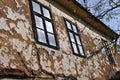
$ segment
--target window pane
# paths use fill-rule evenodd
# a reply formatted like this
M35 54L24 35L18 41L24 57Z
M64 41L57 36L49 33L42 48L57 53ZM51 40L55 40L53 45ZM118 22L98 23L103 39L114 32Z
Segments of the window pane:
M72 30L70 23L67 21L66 20L67 28L71 30Z
M77 30L75 25L72 25L73 29L73 31L77 33Z
M77 44L81 45L80 41L79 36L75 35L77 42Z
M109 43L105 42L105 46L108 46L108 44Z
M73 46L74 53L78 53L78 51L76 45L77 44L72 43L72 48Z
M53 33L53 27L51 23L52 22L45 21L47 31Z
M37 29L38 39L38 41L45 43L46 43L46 39L45 32L39 29Z
M55 38L53 34L48 33L49 43L51 45L56 46Z
M80 54L84 56L84 52L83 51L82 46L79 45L78 47L79 47Z
M41 14L41 12L40 5L36 3L33 1L32 0L33 10L34 11L40 14Z
M42 18L41 18L37 16L35 16L35 19L36 27L43 29L44 29L43 25L43 21Z
M75 42L75 40L73 34L74 33L69 32L70 37L71 41L71 42Z
M43 8L43 12L44 16L50 19L51 17L50 18L50 13L48 9L47 11L47 9L43 7L42 10Z

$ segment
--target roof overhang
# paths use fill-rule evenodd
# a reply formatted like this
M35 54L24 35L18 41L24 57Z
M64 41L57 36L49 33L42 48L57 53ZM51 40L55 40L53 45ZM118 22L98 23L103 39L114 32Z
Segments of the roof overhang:
M79 17L84 21L91 25L91 27L95 28L97 30L103 34L107 37L113 40L118 38L120 36L116 33L102 22L94 16L89 12L82 6L76 1L74 0L53 0L55 1L67 9L73 13L77 16Z

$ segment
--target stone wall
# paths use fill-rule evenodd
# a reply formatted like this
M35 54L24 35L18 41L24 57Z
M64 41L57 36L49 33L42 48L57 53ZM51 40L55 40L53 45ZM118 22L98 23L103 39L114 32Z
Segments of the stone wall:
M3 78L10 75L14 77L11 78L18 78L22 77L28 80L33 80L31 79L40 80L104 80L108 78L109 73L110 69L119 70L120 62L119 58L120 59L119 55L115 53L114 45L111 45L111 47L112 53L116 63L116 66L112 66L110 65L106 55L104 49L102 48L101 39L104 39L110 42L109 39L108 39L99 32L92 28L91 26L80 19L78 20L76 16L65 9L58 4L53 1L39 0L38 1L44 5L50 8L52 13L52 17L54 22L55 31L57 39L57 41L59 45L59 50L53 49L42 45L37 43L34 38L34 33L32 29L32 22L29 3L29 0L1 0L0 3L0 71L0 77ZM77 56L73 54L65 25L64 18L66 18L76 24L77 24L81 38L84 50L88 58L84 58ZM14 76L17 75L17 77Z

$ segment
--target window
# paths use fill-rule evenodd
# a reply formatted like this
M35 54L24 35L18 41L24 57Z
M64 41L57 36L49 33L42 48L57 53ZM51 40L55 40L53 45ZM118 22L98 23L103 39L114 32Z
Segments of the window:
M31 10L33 21L33 28L35 33L35 37L37 41L38 42L45 45L56 48L58 47L56 41L55 34L54 30L53 23L50 11L48 8L33 0L31 2L32 8L31 9L33 10Z
M108 45L108 42L104 40L103 41L103 45L105 49L106 54L110 63L111 64L115 65L115 62L111 53L111 51Z
M73 51L74 54L82 57L86 57L85 56L82 46L81 42L78 31L77 26L73 24L69 21L65 19L65 21L68 33L70 40L70 41Z

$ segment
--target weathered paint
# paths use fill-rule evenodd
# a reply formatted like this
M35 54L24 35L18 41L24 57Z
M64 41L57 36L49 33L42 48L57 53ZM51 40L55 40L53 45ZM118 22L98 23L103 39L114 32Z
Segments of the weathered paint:
M95 53L96 50L99 50L102 45L101 43L101 39L104 39L110 41L110 40L103 36L101 33L90 27L91 26L80 19L79 19L73 14L72 14L59 5L50 0L50 4L48 1L44 0L37 0L41 3L46 6L50 8L52 13L52 16L54 23L57 40L59 44L59 50L53 49L43 45L36 43L35 39L34 38L34 34L32 28L32 22L30 10L29 5L29 0L1 0L0 3L0 55L0 70L5 69L3 68L19 69L25 72L28 76L32 76L37 77L55 80L55 79L60 80L65 79L92 80L103 80L107 79L109 74L109 70L111 69L111 65L109 63L104 49L100 50L99 53L91 57L88 56L90 56ZM64 18L66 18L76 24L78 27L81 38L81 39L85 53L86 55L90 58L84 58L73 55L72 50L65 25L63 17ZM111 49L113 54L113 56L116 62L116 66L112 68L114 68L114 70L119 70L120 68L119 69L120 64L119 63L120 59L118 55L115 52L113 45L111 45ZM39 80L39 78L36 78L36 80Z

